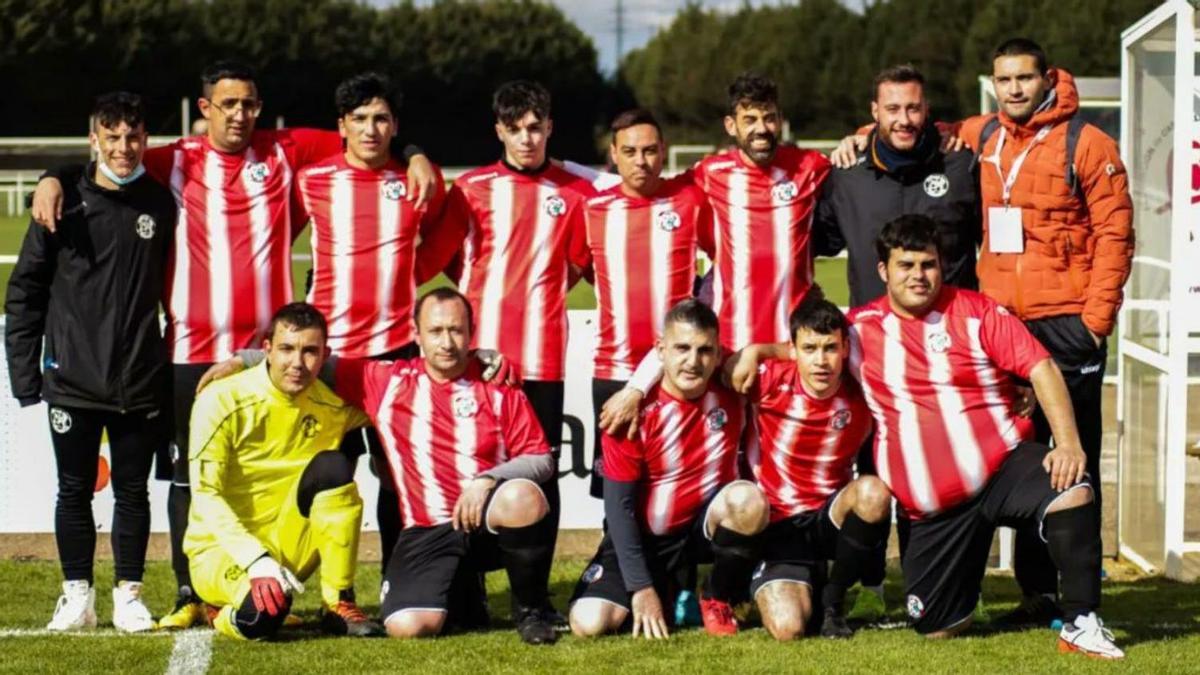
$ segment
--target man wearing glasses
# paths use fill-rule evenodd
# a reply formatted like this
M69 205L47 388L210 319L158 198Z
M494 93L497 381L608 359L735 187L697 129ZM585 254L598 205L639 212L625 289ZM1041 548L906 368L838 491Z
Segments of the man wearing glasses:
M191 498L188 474L188 423L198 381L211 364L229 358L238 349L257 346L275 310L292 301L291 243L305 224L292 218L291 196L293 177L303 167L343 151L338 132L309 129L255 129L262 105L252 69L238 62L222 61L210 65L201 75L202 95L197 104L208 125L206 136L183 138L171 144L146 150L144 162L148 174L170 187L179 209L174 247L169 259L166 284L167 338L173 365L175 444L168 504L173 566L179 587L176 609L158 623L163 628L186 628L203 620L203 608L192 586L182 545ZM39 183L32 210L34 219L52 229L61 212L61 181L78 180L65 172L51 172ZM422 203L431 196L434 179L430 164L422 157L411 158L407 193Z

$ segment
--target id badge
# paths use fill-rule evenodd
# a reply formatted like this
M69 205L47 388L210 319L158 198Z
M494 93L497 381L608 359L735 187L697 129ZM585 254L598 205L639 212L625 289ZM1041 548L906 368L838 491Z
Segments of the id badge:
M1023 253L1024 249L1022 217L1022 209L1018 207L1002 206L988 207L988 248L991 253Z

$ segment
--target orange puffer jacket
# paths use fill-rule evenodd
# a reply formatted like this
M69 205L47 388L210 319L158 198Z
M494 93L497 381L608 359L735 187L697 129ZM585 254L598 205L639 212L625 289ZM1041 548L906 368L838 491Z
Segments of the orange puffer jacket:
M1048 135L1031 150L1013 186L1010 205L1022 208L1024 253L993 253L989 251L988 207L1003 205L1003 182L994 162L982 161L979 166L984 224L983 244L977 267L981 291L1026 320L1066 314L1081 314L1083 323L1097 336L1111 334L1129 273L1134 244L1132 205L1125 171L1115 141L1090 124L1080 130L1074 161L1080 190L1072 194L1066 179L1066 123L1078 111L1078 95L1072 76L1064 70L1052 68L1056 100L1051 108L1035 114L1028 122L1019 125L1001 112L998 117L1007 134L999 164L1006 177L1014 161L1045 125L1054 125ZM977 116L964 121L958 133L968 144L976 145L989 116ZM1001 133L997 128L980 152L981 159L993 156Z

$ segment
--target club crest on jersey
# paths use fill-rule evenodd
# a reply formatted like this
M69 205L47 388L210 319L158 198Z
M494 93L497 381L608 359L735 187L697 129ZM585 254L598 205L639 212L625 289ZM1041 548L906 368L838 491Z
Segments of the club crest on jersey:
M302 435L306 438L312 439L319 433L321 426L317 419L313 415L309 414L303 417L300 422Z
M260 183L264 182L270 174L270 170L268 166L265 162L250 163L246 169L249 176L253 181Z
M552 217L558 217L564 215L567 209L565 201L560 197L556 195L551 195L544 200L543 204L543 208L546 214Z
M66 411L59 408L51 408L50 413L50 420L52 429L59 434L66 434L72 427L72 416Z
M453 397L452 404L453 411L456 417L463 418L473 417L478 411L478 402L472 394L468 393Z
M922 600L917 596L913 594L907 595L906 608L908 615L915 620L919 619L924 615L925 607Z
M772 188L771 193L774 200L782 202L789 202L797 198L799 194L799 189L793 180L776 183Z
M843 430L848 426L851 420L851 411L848 409L843 409L836 412L832 420L832 425L835 430Z
M929 197L939 198L945 195L948 191L950 185L948 177L944 174L940 173L933 173L926 177L923 184L924 190Z
M581 578L584 583L590 584L600 580L603 577L604 569L602 565L598 563L593 563L585 570Z
M728 422L728 416L726 412L723 408L716 408L707 413L706 420L708 428L713 431L721 430Z
M674 211L672 210L660 211L655 217L656 226L664 231L671 232L678 229L681 225L681 217Z
M387 180L382 185L382 193L385 198L393 201L397 201L406 195L406 188L403 182L399 180Z
M153 238L155 231L156 224L154 219L148 214L140 214L136 221L136 231L140 238L147 239Z
M951 347L951 339L948 333L942 332L930 333L926 338L926 345L929 350L935 353L945 353Z

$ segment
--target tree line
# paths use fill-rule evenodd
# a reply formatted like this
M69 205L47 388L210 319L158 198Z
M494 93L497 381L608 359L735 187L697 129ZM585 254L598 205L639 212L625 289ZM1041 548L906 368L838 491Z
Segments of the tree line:
M690 3L644 47L627 54L614 77L605 78L598 70L595 44L553 5L535 0L442 0L420 8L407 1L381 9L349 0L0 0L0 72L7 94L0 98L0 135L82 135L92 96L116 88L130 88L147 97L151 133L178 134L181 97L199 95L198 73L211 59L235 57L259 70L264 125L283 115L289 125L334 125L333 88L344 77L370 68L387 74L404 90L403 135L421 144L443 164L482 164L497 154L489 97L497 83L520 77L540 80L555 94L553 154L583 161L600 160L606 122L617 110L639 103L662 117L672 142L711 142L721 139L725 85L740 71L753 68L780 83L783 110L797 137L836 137L868 116L871 77L880 67L910 61L925 71L936 116L949 119L975 112L978 98L977 75L988 70L990 48L1006 37L1024 34L1042 42L1055 62L1078 75L1115 75L1119 70L1119 31L1159 3L1147 0L876 0L858 14L835 0L808 0L721 14Z

